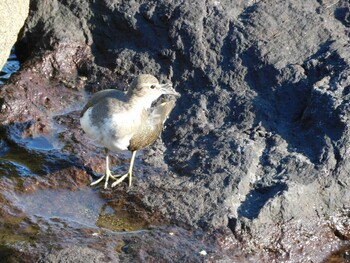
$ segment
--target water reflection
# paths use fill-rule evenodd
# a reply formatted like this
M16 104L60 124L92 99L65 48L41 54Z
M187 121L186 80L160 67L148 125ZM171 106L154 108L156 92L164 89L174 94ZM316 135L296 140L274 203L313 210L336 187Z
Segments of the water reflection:
M115 232L130 231L145 229L148 225L143 220L135 218L131 213L121 205L113 206L98 195L100 194L92 188L88 187L84 187L76 191L61 189L51 189L39 190L30 194L19 195L15 197L14 204L28 216L32 218L34 222L43 219L52 223L62 223L62 227L66 225L75 227L79 226L96 228L99 227L108 229Z
M10 78L11 75L19 70L20 66L20 64L16 56L15 52L15 48L12 48L11 53L6 63L2 69L0 73L0 85L4 84L5 81Z
M31 138L27 137L22 140L22 141L26 143L26 145L29 149L40 150L51 150L55 148L53 145L46 137L42 136L36 136L38 137Z
M76 191L72 191L61 189L51 189L39 190L30 194L18 195L16 199L15 205L25 212L27 215L54 221L62 220L68 223L76 223L88 226L95 226L95 223L99 215L99 212L105 201L98 196L98 194L91 189L87 187Z

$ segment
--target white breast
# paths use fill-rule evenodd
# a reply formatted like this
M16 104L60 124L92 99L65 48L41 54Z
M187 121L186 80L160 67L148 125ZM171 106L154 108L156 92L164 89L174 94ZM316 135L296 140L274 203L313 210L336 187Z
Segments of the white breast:
M127 150L131 139L137 129L137 126L140 118L138 112L129 112L117 113L113 114L111 118L106 118L102 125L98 127L91 122L91 114L92 108L88 109L80 120L81 126L86 133L88 137L104 147L114 151L122 151Z
M92 108L87 109L84 114L80 119L80 123L82 128L90 139L91 139L98 142L99 141L100 133L96 126L94 126L91 122L91 114Z

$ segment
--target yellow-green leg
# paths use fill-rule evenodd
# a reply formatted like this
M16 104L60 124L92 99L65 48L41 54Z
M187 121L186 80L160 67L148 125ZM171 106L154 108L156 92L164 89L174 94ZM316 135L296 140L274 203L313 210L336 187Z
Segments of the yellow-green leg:
M136 154L136 151L133 151L132 154L131 158L130 163L129 169L127 173L123 175L112 184L111 187L114 187L120 183L127 177L129 177L129 187L131 186L132 182L132 172L135 158Z
M106 161L105 174L100 178L94 182L93 181L90 185L92 186L95 185L99 183L104 179L105 179L104 189L106 189L108 185L109 178L113 178L111 179L116 180L118 179L114 176L112 174L109 168L109 156L110 155L106 154Z

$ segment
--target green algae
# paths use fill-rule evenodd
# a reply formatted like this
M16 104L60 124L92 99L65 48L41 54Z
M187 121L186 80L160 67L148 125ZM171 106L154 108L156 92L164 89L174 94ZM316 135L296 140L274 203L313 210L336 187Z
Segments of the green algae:
M101 209L96 224L97 226L105 228L111 230L115 232L125 232L135 231L147 228L147 223L143 220L136 217L132 214L126 210L117 207L113 209L108 205L106 203Z
M25 242L32 243L35 239L36 235L40 232L40 228L37 224L33 224L25 215L11 216L2 216L0 223L0 245L9 245L24 241Z
M118 253L123 253L123 249L126 245L127 243L123 240L122 240L118 241L118 242L114 248L114 250Z

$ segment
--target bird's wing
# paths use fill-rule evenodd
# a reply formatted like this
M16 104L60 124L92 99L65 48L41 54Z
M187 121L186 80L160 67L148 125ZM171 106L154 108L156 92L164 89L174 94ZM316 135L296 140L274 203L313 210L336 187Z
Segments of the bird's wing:
M142 112L141 116L142 122L141 120L142 125L135 131L131 139L130 138L130 143L128 149L132 151L138 150L146 147L154 143L163 129L163 125L167 117L168 117L175 105L174 99L169 101L164 101L160 102L155 106L150 109L146 110L146 109Z
M113 89L107 89L95 93L89 100L86 104L81 112L80 117L82 117L86 111L88 109L96 104L105 98L114 98L121 101L125 101L126 100L126 96L125 93L119 90Z

